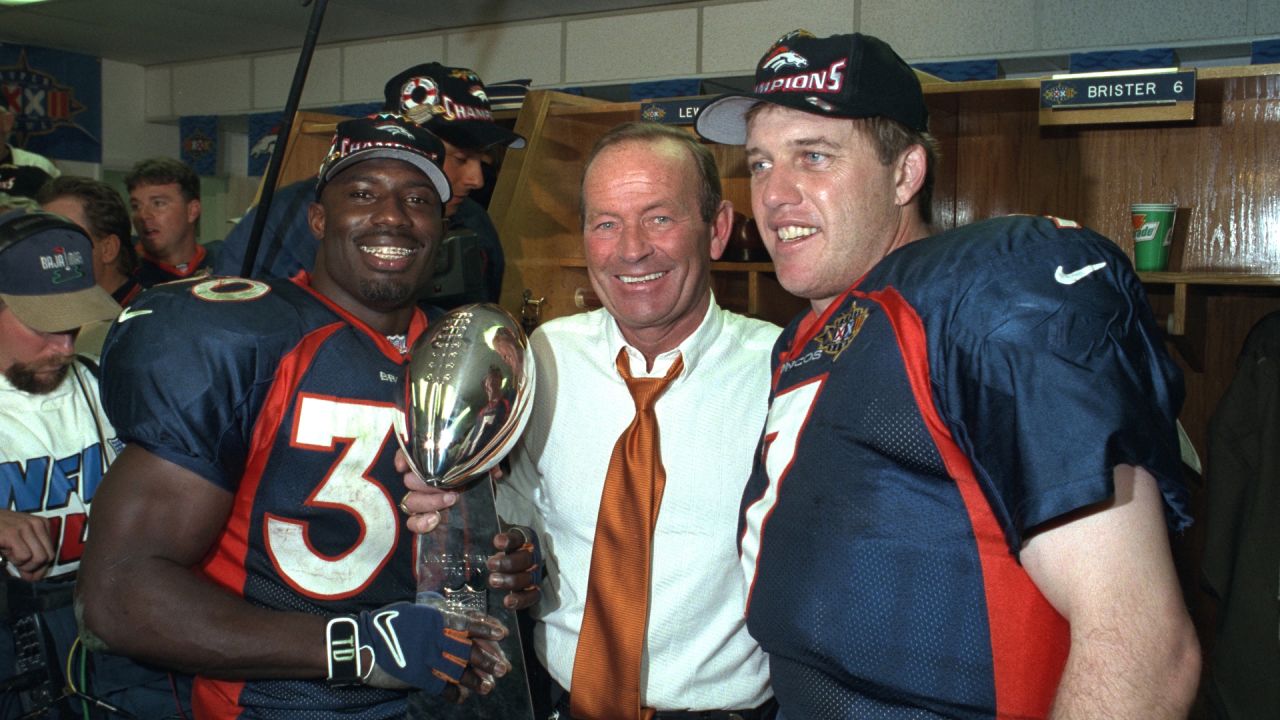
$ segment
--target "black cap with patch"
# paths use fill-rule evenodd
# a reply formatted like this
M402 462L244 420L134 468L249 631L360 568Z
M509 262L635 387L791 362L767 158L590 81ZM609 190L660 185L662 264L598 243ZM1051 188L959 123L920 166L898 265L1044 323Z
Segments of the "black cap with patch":
M701 108L694 126L701 136L714 142L740 145L746 142L746 113L760 101L830 117L844 118L887 117L917 132L927 132L928 115L919 81L914 72L888 44L875 37L858 33L819 38L804 30L795 30L779 39L757 63L754 93L722 95Z
M0 165L0 192L13 197L21 197L34 199L41 188L52 179L50 175L42 169L34 166Z
M384 86L384 111L400 113L413 122L423 125L450 144L464 149L487 149L495 146L524 147L526 143L523 137L495 122L484 84L471 69L444 66L433 62L410 67L392 78Z
M392 113L379 113L365 117L338 123L331 147L319 170L315 197L319 198L326 184L347 167L362 161L374 159L394 159L409 163L423 172L432 182L443 204L451 198L451 185L443 170L445 149L439 138L420 126Z

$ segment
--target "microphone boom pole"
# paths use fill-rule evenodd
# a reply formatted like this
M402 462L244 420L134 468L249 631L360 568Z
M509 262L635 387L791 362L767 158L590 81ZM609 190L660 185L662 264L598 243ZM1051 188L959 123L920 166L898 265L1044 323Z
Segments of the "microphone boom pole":
M312 0L314 4L303 45L296 67L276 142L268 163L268 167L241 269L241 277L252 277L266 221L280 173L284 155L314 51L328 0Z

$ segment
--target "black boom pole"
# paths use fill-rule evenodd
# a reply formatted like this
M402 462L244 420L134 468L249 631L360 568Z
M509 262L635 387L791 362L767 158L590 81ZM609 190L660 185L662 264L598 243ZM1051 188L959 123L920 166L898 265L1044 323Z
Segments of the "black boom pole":
M280 172L289 136L300 100L328 0L303 0L302 5L314 2L309 24L295 71L274 149L269 160L268 166L241 270L241 277L252 277L266 221Z

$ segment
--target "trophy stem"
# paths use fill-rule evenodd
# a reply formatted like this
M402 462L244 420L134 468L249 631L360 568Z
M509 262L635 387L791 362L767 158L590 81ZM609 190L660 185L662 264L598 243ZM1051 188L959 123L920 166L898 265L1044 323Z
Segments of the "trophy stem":
M427 720L459 719L478 720L533 720L534 715L523 649L516 614L501 604L506 592L489 591L487 568L484 561L493 552L492 539L502 527L496 510L493 484L487 476L460 493L458 501L437 529L419 538L419 573L418 602L463 610L480 610L501 621L509 630L500 647L513 668L506 676L498 679L492 692L485 696L474 696L461 705L453 705L438 697L418 693L410 698L408 718Z

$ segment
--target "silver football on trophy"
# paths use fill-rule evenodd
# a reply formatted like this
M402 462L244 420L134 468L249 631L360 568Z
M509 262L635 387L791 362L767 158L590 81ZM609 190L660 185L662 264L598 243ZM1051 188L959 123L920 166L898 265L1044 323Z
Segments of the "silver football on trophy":
M413 470L429 483L441 487L458 488L489 470L501 460L516 443L530 415L534 390L534 356L521 326L508 312L493 304L475 304L457 308L433 322L410 350L409 369L405 379L403 418L405 425L397 428L397 436Z

